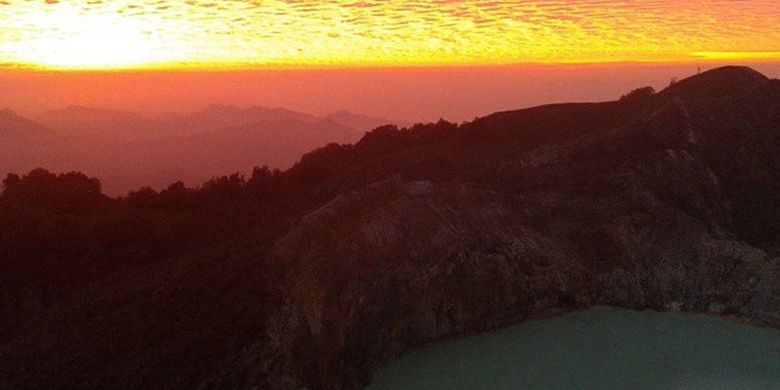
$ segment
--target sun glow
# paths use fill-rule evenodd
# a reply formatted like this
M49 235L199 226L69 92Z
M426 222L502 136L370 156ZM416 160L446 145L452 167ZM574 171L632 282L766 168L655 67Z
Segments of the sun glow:
M16 62L44 68L58 68L77 69L130 68L152 66L168 63L182 57L182 53L175 41L171 40L167 42L149 33L155 29L154 19L128 17L118 13L109 13L99 14L85 13L80 7L70 4L57 4L57 9L48 5L39 12L22 13L16 17L13 23L19 26L29 26L18 31L18 39L0 42L1 52L8 62Z
M18 1L0 0L0 65L60 69L101 69L263 66L372 66L473 65L523 63L576 63L630 61L680 61L702 59L780 59L780 9L774 0L700 1L655 0L646 2L585 0L556 3L547 1L495 2L460 0L418 1L279 1L168 1L164 0Z

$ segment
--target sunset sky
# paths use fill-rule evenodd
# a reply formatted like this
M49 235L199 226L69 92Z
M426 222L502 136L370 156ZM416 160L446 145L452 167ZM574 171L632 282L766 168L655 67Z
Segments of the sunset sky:
M548 76L553 85L575 81L570 69L593 72L592 67L608 67L613 74L627 71L625 66L611 67L607 64L624 64L644 75L639 68L656 67L667 71L654 73L650 81L685 75L668 69L686 65L685 72L719 63L757 63L774 77L780 55L780 8L776 0L708 1L689 0L621 1L588 0L570 1L320 1L162 1L114 1L0 0L0 87L15 89L0 104L25 111L58 104L85 103L178 109L205 103L206 99L193 99L205 82L216 99L230 99L227 85L256 82L256 95L242 87L233 103L246 104L294 105L296 99L276 97L263 91L262 86L296 87L281 81L292 72L319 85L319 93L306 85L298 85L299 93L349 95L349 91L369 87L403 86L409 93L424 75L450 74L454 83L465 74L472 84L483 79L486 86L476 94L500 94L511 105L511 91L500 89L508 69L514 69L514 81L503 85L522 86L521 80L532 81L538 72ZM422 113L364 107L368 112L418 119ZM591 95L572 98L599 98L624 87L622 83L595 90ZM187 101L168 107L159 107L159 102L175 95ZM354 96L343 101L331 100L346 107L362 100ZM519 98L515 105L537 104L537 100ZM85 88L93 92L89 97L73 92ZM334 84L323 87L320 75ZM139 81L147 96L136 91ZM326 110L332 107L314 106L311 110ZM566 99L553 93L552 99Z

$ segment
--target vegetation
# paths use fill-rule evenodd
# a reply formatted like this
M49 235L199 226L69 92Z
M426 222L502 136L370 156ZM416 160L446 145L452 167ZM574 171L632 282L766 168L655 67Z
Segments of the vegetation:
M650 86L645 87L637 88L631 91L626 94L621 96L620 100L621 102L634 101L640 101L645 100L650 97L654 95L656 92L654 88Z
M0 342L50 307L59 303L93 283L134 268L162 261L223 240L241 231L257 229L271 233L285 225L285 221L295 217L333 196L342 186L325 185L339 172L346 172L358 162L376 158L407 146L422 138L439 138L456 129L455 125L443 121L437 124L422 125L400 130L393 126L382 127L368 134L359 146L332 144L305 155L296 166L285 172L257 166L248 178L238 173L216 177L196 188L186 188L182 182L176 182L159 191L146 186L117 199L102 195L100 181L78 172L56 174L40 168L23 175L9 174L3 181L3 191L0 197L0 330ZM358 185L361 181L353 176L352 181L340 180L345 186Z

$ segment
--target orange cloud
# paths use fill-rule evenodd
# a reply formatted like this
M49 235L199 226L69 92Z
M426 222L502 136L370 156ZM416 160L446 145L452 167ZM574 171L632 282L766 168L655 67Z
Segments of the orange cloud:
M0 1L0 62L52 69L214 68L273 66L292 67L443 65L477 65L537 62L558 63L633 61L675 61L702 58L780 59L780 9L775 0L690 0L615 1L585 0L563 2L543 1L374 1L291 1L208 1L124 0L62 1Z

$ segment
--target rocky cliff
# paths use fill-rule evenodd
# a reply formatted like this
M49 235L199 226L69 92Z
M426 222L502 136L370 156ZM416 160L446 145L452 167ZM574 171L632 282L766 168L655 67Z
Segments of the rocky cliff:
M270 334L277 336L263 353L268 382L272 387L360 388L380 364L415 345L593 305L610 305L640 309L697 311L736 316L763 324L780 325L780 259L776 250L780 172L780 85L746 68L724 68L684 81L635 108L630 101L589 106L554 106L494 115L466 126L439 155L461 165L460 176L416 181L397 176L342 195L301 220L273 249L290 266L290 296L284 308L272 318ZM571 114L579 109L594 112L590 117Z
M443 339L600 304L641 309L707 312L780 327L780 84L746 68L727 67L684 80L657 94L607 103L554 105L494 114L465 125L401 131L379 128L354 146L331 147L306 157L291 173L309 164L318 164L320 205L297 216L277 235L254 244L251 232L225 244L231 256L204 255L200 264L175 271L169 265L132 276L132 291L117 295L115 286L102 286L91 296L109 296L98 301L112 310L102 309L91 298L51 315L51 322L66 326L44 326L1 350L9 373L24 372L7 383L20 386L77 384L81 387L128 386L165 387L354 389L366 385L375 369L410 348ZM281 299L255 307L261 283L267 283ZM136 324L123 336L135 341L112 340L112 330L129 316ZM93 358L97 352L126 359L101 365ZM66 364L45 356L79 350ZM134 320L134 316L153 311L163 319ZM198 371L180 365L197 355ZM203 350L202 341L224 344ZM166 373L148 362L163 361ZM230 315L217 325L211 317Z

